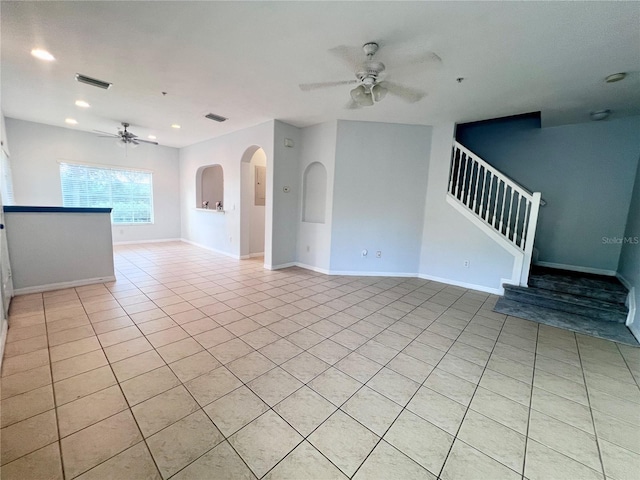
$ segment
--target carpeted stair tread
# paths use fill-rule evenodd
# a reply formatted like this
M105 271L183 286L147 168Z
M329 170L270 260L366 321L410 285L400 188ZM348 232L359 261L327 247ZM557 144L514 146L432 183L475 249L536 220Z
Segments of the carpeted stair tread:
M608 302L624 304L627 296L627 289L621 284L595 279L577 279L573 277L561 275L545 274L539 275L535 274L530 276L529 281L529 286L541 289L549 290L603 300Z
M625 306L618 303L611 303L602 300L532 287L523 287L508 285L504 285L505 290L504 297L508 299L554 309L605 321L614 322L625 322L627 314L627 310Z
M520 302L502 297L497 302L494 308L496 312L509 315L568 330L638 347L638 343L628 329L623 323L605 322L585 316L574 314L540 306Z

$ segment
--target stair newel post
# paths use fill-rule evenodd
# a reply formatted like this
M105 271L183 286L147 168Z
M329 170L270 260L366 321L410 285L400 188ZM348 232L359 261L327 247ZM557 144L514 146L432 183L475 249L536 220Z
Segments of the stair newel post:
M527 286L530 269L535 236L537 225L541 196L541 192L535 192L532 194L531 207L526 230L526 239L524 245L524 252L523 267L520 282L520 286Z

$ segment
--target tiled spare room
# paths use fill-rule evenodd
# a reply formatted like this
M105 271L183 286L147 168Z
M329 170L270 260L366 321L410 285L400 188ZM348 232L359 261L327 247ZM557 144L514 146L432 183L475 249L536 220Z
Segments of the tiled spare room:
M176 242L115 246L117 282L14 297L11 304L10 325L2 369L2 479L347 479L636 479L640 466L640 350L492 312L496 296L414 278L328 276L297 268L270 271L263 268L262 259L234 260L185 243Z

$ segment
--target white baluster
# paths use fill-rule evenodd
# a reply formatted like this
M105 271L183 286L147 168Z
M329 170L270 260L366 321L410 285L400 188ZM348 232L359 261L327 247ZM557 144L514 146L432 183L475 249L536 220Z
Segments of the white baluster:
M468 166L471 161L470 156L469 156L465 154L464 156L465 160L465 165L462 182L462 187L461 194L459 198L462 202L466 204L464 200L465 199L466 183L466 179Z

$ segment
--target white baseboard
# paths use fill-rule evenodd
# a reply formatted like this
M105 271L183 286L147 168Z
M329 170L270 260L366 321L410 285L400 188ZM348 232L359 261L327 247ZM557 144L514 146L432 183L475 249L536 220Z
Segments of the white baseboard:
M256 253L251 253L249 256L249 258L253 258L262 257L264 256L264 252L260 252Z
M536 266L540 266L565 270L571 271L609 276L616 276L617 271L613 270L609 270L586 267L571 265L549 262L539 261L535 263Z
M321 273L327 275L331 275L330 271L329 270L318 267L311 265L305 264L300 262L296 262L295 265L301 268L302 268L319 273Z
M411 278L415 278L419 275L417 273L397 272L380 272L358 271L342 271L330 270L328 275L345 276L378 277L394 277Z
M111 282L116 280L116 276L108 276L106 277L100 277L64 282L20 288L14 289L14 295L20 295L36 293L40 293L48 291L77 287L99 283Z
M178 239L178 240L204 249L216 253L232 258L239 260L244 258L241 256L224 251L213 248L196 242L184 238Z
M2 318L1 322L2 322L1 328L0 339L0 370L2 366L2 362L4 355L4 348L6 343L8 328L8 322L6 318Z
M183 239L179 238L171 238L167 239L163 239L145 240L133 241L113 242L113 246L120 245L132 245L137 244L154 243L177 242L183 241Z
M270 265L264 264L264 268L268 270L278 270L291 267L298 266L297 262L290 262L288 263L276 265Z
M419 278L455 286L497 295L501 295L505 292L502 287L498 288L489 287L482 285L473 284L465 282L458 281L435 276L422 274L418 274L417 277Z

